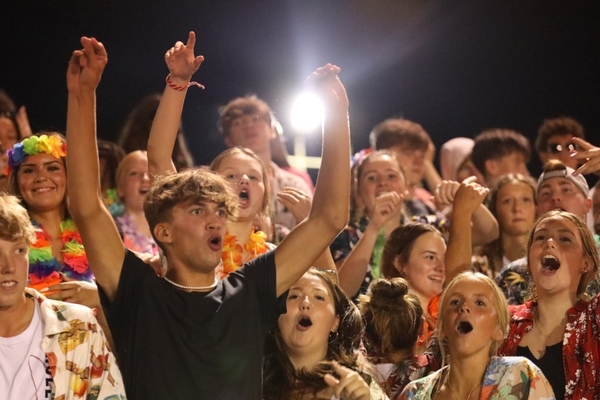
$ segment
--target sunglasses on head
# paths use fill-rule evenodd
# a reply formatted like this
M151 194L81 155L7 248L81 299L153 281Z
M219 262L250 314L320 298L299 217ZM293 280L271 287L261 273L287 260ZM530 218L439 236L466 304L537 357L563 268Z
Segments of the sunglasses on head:
M564 144L556 143L549 143L547 147L548 152L556 154L561 152L566 151L570 153L579 149L578 145L574 143L567 143L563 145Z

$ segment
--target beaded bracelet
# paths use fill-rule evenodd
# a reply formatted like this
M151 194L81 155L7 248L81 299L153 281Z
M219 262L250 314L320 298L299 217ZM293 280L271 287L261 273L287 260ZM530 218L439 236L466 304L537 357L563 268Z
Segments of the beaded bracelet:
M180 86L173 83L170 78L170 74L168 74L165 80L167 85L171 88L177 91L183 91L192 86L197 86L202 89L205 89L204 85L194 81L189 82L184 86Z

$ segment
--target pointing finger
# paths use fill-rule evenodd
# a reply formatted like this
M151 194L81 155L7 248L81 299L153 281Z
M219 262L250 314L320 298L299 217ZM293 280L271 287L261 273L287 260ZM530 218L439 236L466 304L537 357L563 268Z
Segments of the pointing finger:
M190 48L193 50L195 46L196 40L195 32L194 31L190 31L189 33L187 42L186 47Z

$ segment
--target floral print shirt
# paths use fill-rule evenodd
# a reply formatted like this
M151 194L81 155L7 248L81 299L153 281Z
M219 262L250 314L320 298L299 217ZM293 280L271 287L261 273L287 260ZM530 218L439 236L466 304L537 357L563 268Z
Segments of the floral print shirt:
M523 399L536 400L551 400L555 399L551 386L537 366L524 357L492 357L485 373L479 400ZM442 384L441 380L450 366L446 366L432 374L408 384L400 396L399 400L428 400L434 398Z
M578 301L574 306L567 311L567 323L563 339L563 360L566 386L565 387L564 400L596 400L600 399L600 294L588 302L583 300ZM511 316L508 335L499 352L500 355L516 355L517 348L524 335L533 328L535 302L530 301L518 306L510 306Z
M89 308L80 305L51 300L32 289L26 288L25 293L40 304L41 316L44 323L44 339L41 345L46 357L47 366L53 378L53 393L51 398L57 400L74 400L83 398L93 400L121 400L126 398L122 377L117 365L115 357L111 351L103 332Z
M428 356L426 355L411 355L396 363L392 363L388 360L375 357L369 357L369 361L373 364L376 373L375 377L387 395L392 400L397 399L404 388L408 383L427 375L432 371Z

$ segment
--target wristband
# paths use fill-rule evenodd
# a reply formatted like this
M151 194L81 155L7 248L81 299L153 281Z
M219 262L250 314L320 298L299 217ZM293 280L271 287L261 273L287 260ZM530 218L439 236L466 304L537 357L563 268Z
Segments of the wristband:
M206 88L201 84L197 82L193 81L189 82L184 86L180 86L173 83L170 78L170 73L166 78L165 80L167 85L171 88L177 91L183 91L190 87L191 86L197 86L202 89Z

